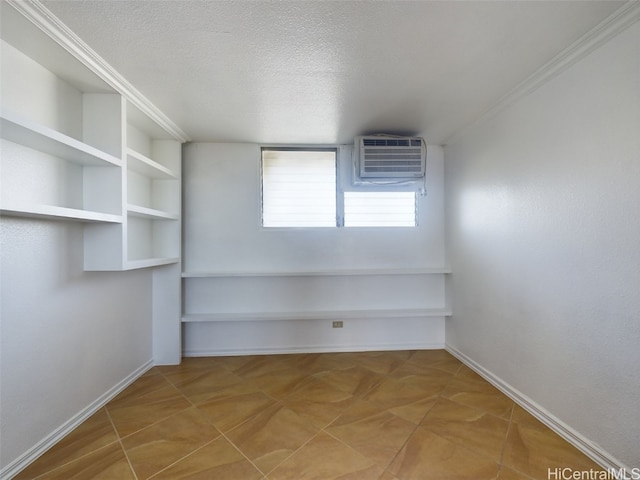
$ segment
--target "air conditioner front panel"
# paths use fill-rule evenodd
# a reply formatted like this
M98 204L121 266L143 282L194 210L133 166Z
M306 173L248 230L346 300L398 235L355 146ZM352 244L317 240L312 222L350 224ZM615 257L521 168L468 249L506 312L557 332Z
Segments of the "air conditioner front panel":
M418 178L424 176L426 154L423 139L413 137L390 138L368 137L360 137L356 144L359 148L359 177L364 178Z

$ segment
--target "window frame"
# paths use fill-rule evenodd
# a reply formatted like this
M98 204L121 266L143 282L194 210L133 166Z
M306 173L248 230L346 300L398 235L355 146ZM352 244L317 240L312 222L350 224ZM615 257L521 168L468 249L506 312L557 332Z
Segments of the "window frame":
M352 156L345 154L342 145L305 145L299 146L270 144L260 146L259 170L260 177L259 181L260 191L260 228L268 231L283 230L289 231L296 230L309 231L314 229L329 230L333 229L358 231L371 230L379 231L384 230L390 231L413 230L420 228L420 213L422 209L420 198L424 197L426 177L419 180L413 180L409 182L395 182L387 184L381 183L364 186L358 185L344 184L343 179L349 181L353 173L349 170L354 168L352 164ZM335 158L335 202L336 208L334 225L330 226L264 226L264 170L263 151L297 151L304 152L327 151L334 152ZM414 192L414 214L415 224L411 226L345 226L345 192Z
M306 230L313 229L329 229L339 227L340 218L337 213L344 205L340 205L341 199L340 189L339 148L338 146L262 146L260 150L260 225L262 229L274 230L275 229L287 229L285 230L296 229ZM335 196L336 208L334 214L334 221L333 225L321 226L265 226L264 221L264 157L262 153L267 151L304 152L334 152L335 184Z

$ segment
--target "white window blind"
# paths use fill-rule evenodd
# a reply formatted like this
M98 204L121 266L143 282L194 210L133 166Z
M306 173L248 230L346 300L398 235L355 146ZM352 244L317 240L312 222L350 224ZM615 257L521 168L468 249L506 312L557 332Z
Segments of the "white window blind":
M290 150L262 149L262 210L263 227L336 227L336 150Z
M416 227L416 200L414 192L344 192L344 227Z

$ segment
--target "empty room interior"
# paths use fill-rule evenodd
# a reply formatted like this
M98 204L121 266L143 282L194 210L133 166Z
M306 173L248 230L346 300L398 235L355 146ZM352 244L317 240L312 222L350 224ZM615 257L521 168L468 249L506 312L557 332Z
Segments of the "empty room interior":
M640 478L640 1L299 1L1 0L0 296L0 479L229 479L524 480L578 478Z

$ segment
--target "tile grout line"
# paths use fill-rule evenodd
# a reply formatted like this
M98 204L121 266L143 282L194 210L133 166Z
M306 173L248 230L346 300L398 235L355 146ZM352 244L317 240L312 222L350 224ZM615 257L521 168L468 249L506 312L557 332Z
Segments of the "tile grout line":
M150 480L175 465L181 462L212 443L222 437L222 432L220 435L210 440L201 446L197 448L191 452L172 463L164 467L146 479L146 480Z
M140 429L125 436L124 438L127 438L133 435L181 413L188 409L195 408L201 416L202 414L195 403L180 390L181 389L167 378L162 371L158 370L158 374L162 376L191 406L174 413ZM195 453L213 442L222 436L223 436L222 432L218 429L207 419L207 423L218 431L219 435L192 451L156 472L147 479L151 479L178 463L189 457ZM132 470L138 479L124 447L121 442L121 446L130 465ZM116 433L120 439L120 436L116 430Z
M413 429L406 439L387 463L382 468L383 472L387 471L387 469L393 462L398 455L402 450L411 437L417 429L419 425L414 425ZM329 432L323 429L323 432L330 436L341 443L357 453L362 456L373 462L374 464L379 465L372 459L362 453L357 449ZM385 409L385 411L395 416L394 414Z
M501 467L502 467L504 459L504 454L507 444L510 432L511 432L512 425L514 420L513 419L515 407L515 405L512 401L512 404L511 413L509 417L509 422L503 445L503 446L500 457L500 463Z
M388 470L389 466L391 466L398 456L403 450L404 448L418 429L426 417L436 404L434 404L425 414L419 422L415 424L411 432L400 446L395 453L383 468L383 473L387 472L395 477L397 476ZM393 370L383 375L384 378L394 378L389 375L408 363L411 364L410 361L415 351L409 357L402 362L402 365L398 366ZM344 442L327 431L324 432L362 455L358 450ZM438 398L441 398L441 393L455 375L460 368L459 366L455 373L453 373L447 381L440 393L438 393ZM361 400L368 393L374 389L377 385L373 385L362 395ZM383 410L397 418L401 418L388 409ZM336 417L332 423L327 426L330 426L339 417ZM446 370L438 369L440 371L444 371ZM431 366L428 368L436 368Z
M273 473L276 469L289 459L291 458L305 446L309 443L320 434L325 431L322 429L318 429L320 430L313 435L306 441L297 448L289 455L286 457L274 467L266 473L262 474L268 479L269 474ZM260 468L259 471L263 472Z
M414 434L422 425L425 419L433 409L438 401L438 400L443 399L480 411L480 409L462 404L456 401L443 396L442 393L458 374L464 365L462 363L450 377L438 395L438 398L434 404L415 427L413 432L412 432L389 464L390 465L394 462ZM456 442L452 442L467 451L483 457L491 458ZM495 463L498 467L497 472L498 476L502 466L501 462L502 458L502 454L504 450L504 445L500 456L500 460ZM451 441L435 432L427 427L422 427L427 429L431 433L447 441ZM510 418L513 415L513 406ZM488 411L484 413L491 415ZM508 435L509 428L507 428L507 433ZM388 466L384 468L387 471ZM389 473L395 476L391 471Z
M53 468L41 473L31 480L37 480L47 476L47 475L71 464L81 460L88 456L113 445L118 443L118 439L114 440L114 441L95 449L80 456L64 463L57 465Z
M152 475L149 479L151 479L192 455L219 439L223 438L245 458L262 476L266 478L265 474L254 463L251 459L246 456L242 450L233 442L228 438L226 434L219 429L207 418L205 418L207 423L217 430L220 435L198 448ZM188 408L195 408L201 416L202 414L197 404L193 401L173 382L161 371L159 372L167 382L173 386L187 401L192 406ZM250 419L246 419L233 427L231 430L235 429L249 420ZM222 366L227 372L236 374L223 363ZM242 379L243 382L247 381L245 378L238 375L238 377ZM259 389L259 391L268 395L268 394ZM277 402L277 400L269 396L271 398ZM170 415L167 419L174 415Z
M314 438L322 429L318 432L279 463L268 472L265 472L261 469L228 437L226 433L221 431L212 423L207 418L207 422L219 431L221 436L230 444L266 479L268 475L285 461L292 456L301 448ZM268 392L261 388L257 388L257 391L263 394L275 402L273 406L279 405L284 408L288 408L281 399L277 398ZM179 386L173 384L170 380L165 377L176 389L180 391L181 395L185 397L193 407L199 410L198 406L180 390ZM242 379L242 383L250 383L252 379L248 379L243 376L237 374L224 365L221 366L230 373L233 373ZM233 431L251 420L251 416L231 428L229 432ZM173 463L173 465L196 452L191 452L190 454ZM215 439L207 443L207 445L214 441ZM163 471L170 467L165 467L162 471ZM159 474L161 472L157 472L154 476Z
M138 475L133 466L125 448L122 442L122 439L120 435L115 426L115 424L106 405L105 407L105 411L108 417L117 438L117 440L133 475L135 480L138 480Z
M245 453L229 438L227 436L224 432L221 432L222 437L234 448L263 476L263 478L266 478L266 476L263 472Z
M504 453L506 449L509 436L513 423L515 423L514 419L514 415L516 406L516 402L513 402L512 407L507 434L505 438L505 442L502 450L500 462L500 472L503 467L508 468L516 472L520 475L530 480L535 480L531 476L522 472L515 468L504 465L503 460L504 462Z
M41 473L32 479L37 480L41 478L54 471L71 464L84 458L87 456L99 451L116 443L120 440L117 432L114 427L110 417L106 408L106 406L102 407L105 411L110 422L110 424L116 436L116 440L113 441L107 444L94 449L78 457L65 462L54 467ZM55 445L50 449L43 454L38 459L42 457L52 449ZM70 434L76 430L75 429L68 433Z

